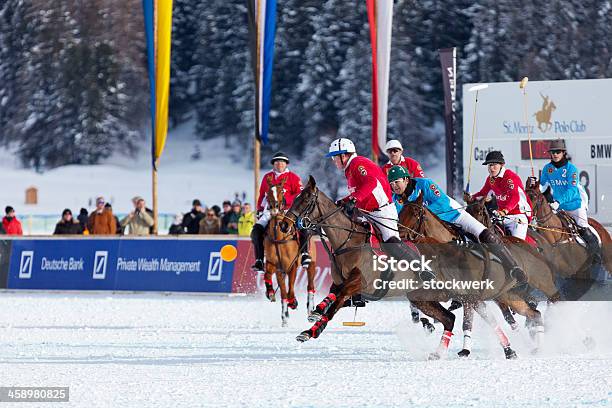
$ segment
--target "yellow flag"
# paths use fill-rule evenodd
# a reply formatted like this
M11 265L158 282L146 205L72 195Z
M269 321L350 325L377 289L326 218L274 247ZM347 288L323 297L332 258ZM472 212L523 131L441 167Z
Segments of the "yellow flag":
M166 142L168 126L168 113L170 70L171 37L172 25L172 0L156 0L157 29L156 48L156 70L155 74L156 94L156 113L155 134L156 138L155 149L155 158L158 159L162 153Z

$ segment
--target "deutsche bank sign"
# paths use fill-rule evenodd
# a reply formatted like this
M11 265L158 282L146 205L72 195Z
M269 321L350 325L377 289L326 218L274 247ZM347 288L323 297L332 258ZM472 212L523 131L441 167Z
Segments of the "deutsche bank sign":
M106 273L108 262L108 251L96 251L95 254L94 260L93 275L93 279L102 279L102 280L106 278Z
M19 279L30 279L32 274L32 268L34 260L34 251L22 251L21 256L19 270Z

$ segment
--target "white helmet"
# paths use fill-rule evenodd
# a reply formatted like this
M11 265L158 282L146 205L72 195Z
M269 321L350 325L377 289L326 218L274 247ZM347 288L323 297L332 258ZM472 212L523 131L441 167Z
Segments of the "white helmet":
M403 148L399 140L390 140L386 143L385 148L385 152L387 152L391 149L397 148L403 151Z
M350 139L344 138L340 138L333 141L330 145L328 154L326 154L326 157L331 157L345 153L350 153L348 154L356 153L356 149L354 143Z

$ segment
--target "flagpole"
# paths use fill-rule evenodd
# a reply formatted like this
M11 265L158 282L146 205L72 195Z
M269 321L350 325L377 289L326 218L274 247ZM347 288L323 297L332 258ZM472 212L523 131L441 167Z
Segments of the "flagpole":
M155 165L153 169L152 176L152 195L153 217L154 222L153 227L153 234L156 235L158 234L158 177L157 166L160 161L156 160Z
M156 118L154 118L153 127L153 162L152 189L153 221L154 219L153 230L153 234L157 236L158 230L158 204L157 200L158 190L158 174L157 169L159 162L156 151L157 151L156 146L155 132L157 127ZM158 36L158 18L157 1L154 0L153 5L153 33L154 55L154 74L157 79L158 58L157 54L158 46L157 42ZM156 85L156 98L157 98L157 83ZM156 99L154 103L158 103Z
M260 149L261 143L255 135L254 140L254 162L253 160L254 166L254 206L256 206L258 202L259 198L259 191L260 165Z

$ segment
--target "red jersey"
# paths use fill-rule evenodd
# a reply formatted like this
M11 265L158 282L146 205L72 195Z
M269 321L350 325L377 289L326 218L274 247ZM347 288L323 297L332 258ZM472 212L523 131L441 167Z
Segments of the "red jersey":
M269 184L274 185L279 185L284 179L285 181L283 192L286 204L286 208L290 208L294 199L301 191L303 189L301 179L298 175L288 170L287 170L280 174L272 170L264 175L259 191L259 196L257 204L257 211L264 211L263 201L269 188Z
M7 235L23 235L22 228L20 221L16 218L14 217L10 220L6 217L5 216L2 220L2 224L5 231Z
M397 165L404 167L410 175L412 177L425 178L425 175L419 162L409 157L402 156L401 162ZM390 161L385 164L382 168L386 176L390 170L394 165Z
M349 160L345 169L345 174L348 186L349 196L356 200L356 207L364 210L371 211L375 210L393 201L390 186L385 175L380 168L372 161L364 157L355 155Z
M520 177L512 171L503 167L497 177L488 177L482 189L472 196L475 198L485 197L491 193L496 197L498 209L506 210L508 214L525 214L530 220L532 207L529 199L524 191Z

